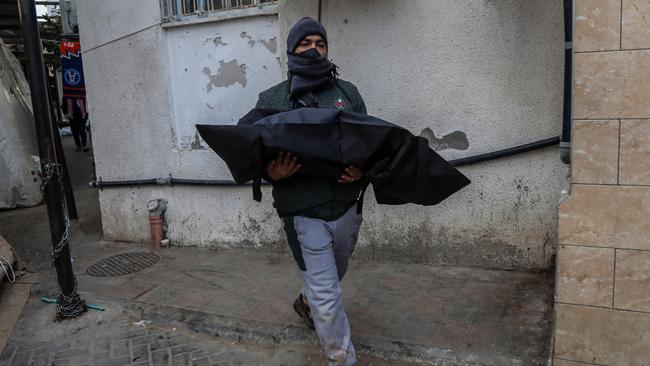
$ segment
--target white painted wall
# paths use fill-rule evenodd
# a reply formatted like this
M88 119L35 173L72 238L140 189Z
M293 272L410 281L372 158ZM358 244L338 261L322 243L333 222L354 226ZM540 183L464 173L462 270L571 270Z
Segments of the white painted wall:
M277 16L262 16L258 17L166 29L169 56L175 136L177 140L177 147L184 150L200 148L197 131L194 124L201 123L233 124L254 106L259 92L279 82L283 77L278 57L277 35L278 31ZM227 170L222 179L230 178Z
M562 4L540 0L459 1L453 2L375 0L371 1L323 0L322 19L330 34L330 57L340 66L342 77L358 85L371 114L405 126L417 134L428 126L440 137L457 130L465 133L471 145L465 151L443 150L442 155L453 158L482 153L557 135L561 125L563 49L562 32ZM81 35L88 85L98 177L108 180L146 178L171 175L186 178L226 179L230 177L218 157L195 140L195 122L231 123L253 106L258 92L282 80L283 72L276 58L283 59L287 30L299 17L318 14L317 0L279 1L280 16L265 16L163 29L150 23L159 14L157 0L145 0L125 9L112 2L89 0L79 3ZM462 168L474 183L439 206L425 208L413 205L379 207L370 191L366 197L365 218L357 254L370 257L508 268L539 268L549 266L556 234L556 205L567 171L554 147L528 154ZM273 211L268 189L261 205L253 202L248 188L143 187L104 190L99 194L106 239L146 241L148 237L146 202L154 197L169 200L170 239L177 245L230 246L284 246L280 223ZM220 65L235 61L225 68L229 75L219 78ZM235 66L245 65L245 85ZM277 36L277 52L266 46Z
M322 21L328 31L331 59L339 66L342 77L356 84L365 99L369 113L401 125L418 135L425 128L431 128L439 138L458 130L465 133L470 147L464 151L449 149L440 152L445 157L451 159L484 153L559 135L561 129L563 78L563 10L561 2L540 0L456 1L410 1L378 0L368 1L323 0ZM541 267L550 265L557 228L557 203L569 169L560 162L557 148L552 148L462 169L474 183L438 207L426 208L414 206L368 208L360 242L374 255L398 257L402 255L427 260L485 266L508 267L512 266Z
M92 118L93 144L97 176L105 180L141 179L171 175L177 177L203 179L226 179L231 178L224 163L211 151L192 143L195 135L194 124L198 122L231 123L255 105L259 92L281 80L281 72L273 40L277 35L277 16L264 16L163 29L159 23L158 0L137 2L89 0L79 3L80 32L90 111ZM104 235L107 240L148 241L147 201L156 197L169 200L169 234L175 244L230 245L277 242L280 236L267 190L263 207L252 202L250 189L242 188L145 187L101 190L99 195ZM230 62L234 54L239 65L246 64L246 86L236 83L226 86L213 85L209 92L207 85L210 79L203 71L204 66L210 68L210 75L219 76L220 61ZM214 43L219 35L224 45Z

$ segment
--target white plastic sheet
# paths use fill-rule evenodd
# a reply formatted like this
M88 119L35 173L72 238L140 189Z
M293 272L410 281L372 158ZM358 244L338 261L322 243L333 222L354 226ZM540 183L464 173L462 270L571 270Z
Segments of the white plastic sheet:
M40 166L34 121L32 112L29 88L21 67L18 61L0 39L0 209L19 207L29 207L37 205L42 201L41 182L39 175Z

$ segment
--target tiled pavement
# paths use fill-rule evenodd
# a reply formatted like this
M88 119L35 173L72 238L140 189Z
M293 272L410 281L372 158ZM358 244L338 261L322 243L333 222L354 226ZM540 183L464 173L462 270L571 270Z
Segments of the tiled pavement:
M60 322L54 322L54 306L39 302L37 297L52 291L47 285L39 284L34 287L31 300L27 303L22 317L14 329L11 338L0 355L0 366L123 366L138 365L161 366L188 366L192 365L221 366L289 366L324 365L324 359L319 348L313 345L301 343L293 344L265 344L244 342L234 337L230 338L189 331L186 327L168 322L156 327L151 321L142 319L142 314L129 310L127 303L108 299L99 299L99 303L105 307L105 311L90 310L80 317ZM360 365L385 366L408 366L412 363L385 360L360 354Z
M174 331L153 328L143 329L138 325L119 329L109 327L93 334L83 334L53 342L21 343L12 342L7 345L0 357L0 366L19 366L23 365L44 366L82 366L86 365L105 366L144 365L193 365L200 366L221 365L225 366L238 365L260 365L265 363L267 357L264 352L256 352L244 347L217 340L206 342L189 335Z
M35 334L47 341L76 334L80 330L95 331L92 335L110 336L115 329L102 330L104 325L125 324L143 320L164 329L190 330L210 336L211 341L233 339L275 349L295 342L312 348L318 341L292 311L290 305L299 288L290 257L284 254L237 250L212 251L198 248L174 248L163 250L161 262L141 272L119 277L100 278L88 275L84 270L100 259L114 254L147 249L142 246L121 243L89 242L74 251L76 272L81 295L88 302L107 306L107 312L90 311L77 319L56 324L51 322L55 309L38 301L38 296L53 294L49 276L32 290L32 297L12 335L10 345L31 344ZM357 349L364 353L403 360L425 360L442 365L544 365L548 352L551 278L545 274L499 271L452 267L396 264L388 262L353 261L343 285L344 297ZM110 362L125 362L136 345L122 340L114 344ZM74 357L87 361L88 349L82 351L78 345L59 342L62 348L52 352L49 357L56 357L57 352L87 352ZM18 361L23 362L32 349L18 350ZM174 338L174 342L164 347L171 352L183 342ZM153 365L167 365L157 358L151 360ZM255 361L248 360L245 364L256 365ZM268 365L268 357L260 364Z

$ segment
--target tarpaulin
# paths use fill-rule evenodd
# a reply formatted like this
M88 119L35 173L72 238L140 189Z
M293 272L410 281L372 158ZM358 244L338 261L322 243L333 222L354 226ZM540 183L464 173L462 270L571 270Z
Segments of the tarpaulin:
M39 175L40 169L40 161L38 155L38 149L29 88L19 63L0 39L0 208L29 207L37 205L42 201L41 182Z
M336 181L343 173L346 166L355 165L365 171L365 178L372 185L378 204L396 204L413 203L425 205L435 205L471 182L430 148L426 139L412 134L406 129L375 117L333 109L313 108L302 108L291 111L271 114L267 111L255 110L251 112L236 125L196 125L200 135L225 162L236 182L259 181L265 174L265 167L280 151L289 152L297 156L302 167L295 175L317 176Z

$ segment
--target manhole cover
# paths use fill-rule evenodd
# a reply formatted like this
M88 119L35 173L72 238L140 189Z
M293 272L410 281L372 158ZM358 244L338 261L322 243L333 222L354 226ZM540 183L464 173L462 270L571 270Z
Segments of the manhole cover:
M155 264L160 261L160 257L156 254L145 252L129 252L131 253L118 254L101 260L88 268L87 273L92 276L99 277L108 277L124 275L141 271Z

